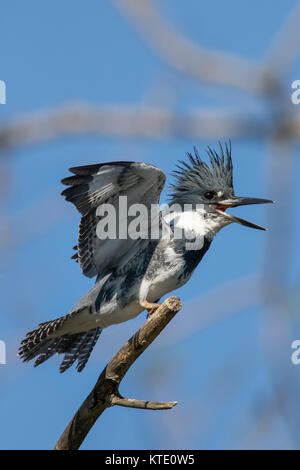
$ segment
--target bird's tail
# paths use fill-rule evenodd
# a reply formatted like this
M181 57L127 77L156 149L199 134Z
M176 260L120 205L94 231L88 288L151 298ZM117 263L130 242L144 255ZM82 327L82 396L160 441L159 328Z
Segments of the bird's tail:
M60 372L65 372L77 359L77 365L76 367L78 372L82 371L85 366L96 343L102 330L100 327L85 332L73 334L65 334L53 338L53 334L62 326L65 321L67 316L58 319L40 324L38 329L32 331L27 333L26 337L22 342L19 351L19 355L24 362L29 361L36 357L37 358L33 366L37 366L51 357L56 353L65 355L60 366Z

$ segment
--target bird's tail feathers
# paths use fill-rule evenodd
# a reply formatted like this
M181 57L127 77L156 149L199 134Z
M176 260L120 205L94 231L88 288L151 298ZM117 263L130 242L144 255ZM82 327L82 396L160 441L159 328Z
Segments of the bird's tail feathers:
M63 325L70 314L55 320L41 323L37 329L27 333L26 337L22 342L19 351L19 355L24 362L29 361L36 357L37 358L33 366L37 366L44 362L56 353L65 355L60 366L60 372L64 372L77 360L78 362L76 368L79 373L85 366L96 343L102 330L100 327L85 332L73 334L66 334L54 337L53 336Z

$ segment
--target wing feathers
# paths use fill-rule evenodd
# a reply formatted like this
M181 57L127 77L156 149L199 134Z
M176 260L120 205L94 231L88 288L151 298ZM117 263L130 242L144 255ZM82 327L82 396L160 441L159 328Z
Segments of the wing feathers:
M117 162L108 162L96 164L87 165L69 168L70 172L76 175L84 175L82 176L91 175L96 175L99 170L100 169L105 166L129 166L135 162L125 161L119 161Z
M128 205L135 203L141 203L149 206L159 202L160 194L165 182L165 175L160 169L144 163L126 162L112 162L69 168L74 175L63 179L62 183L68 186L62 193L66 200L72 202L83 216L79 225L78 258L83 273L88 277L92 277L106 273L115 266L119 258L126 253L126 258L130 259L131 253L135 255L135 248L140 240L100 240L95 233L100 218L96 213L99 206L105 203L114 204L118 218L118 196L125 194L128 198Z

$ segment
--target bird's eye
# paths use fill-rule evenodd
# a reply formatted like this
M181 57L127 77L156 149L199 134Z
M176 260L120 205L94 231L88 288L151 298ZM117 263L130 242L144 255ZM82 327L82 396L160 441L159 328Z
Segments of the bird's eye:
M205 199L211 200L209 199L211 199L215 196L215 192L213 191L206 191L204 194Z

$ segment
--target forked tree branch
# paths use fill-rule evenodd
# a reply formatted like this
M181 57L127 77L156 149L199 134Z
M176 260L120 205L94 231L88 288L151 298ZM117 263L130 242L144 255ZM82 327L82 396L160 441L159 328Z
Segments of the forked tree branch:
M55 450L74 450L78 449L96 421L106 408L116 405L135 408L156 410L169 409L175 406L178 402L157 402L123 398L119 392L119 385L130 367L153 341L176 314L180 310L182 305L178 297L172 296L167 299L147 320L142 326L113 357L101 373L94 388L82 404L72 419L56 444Z

